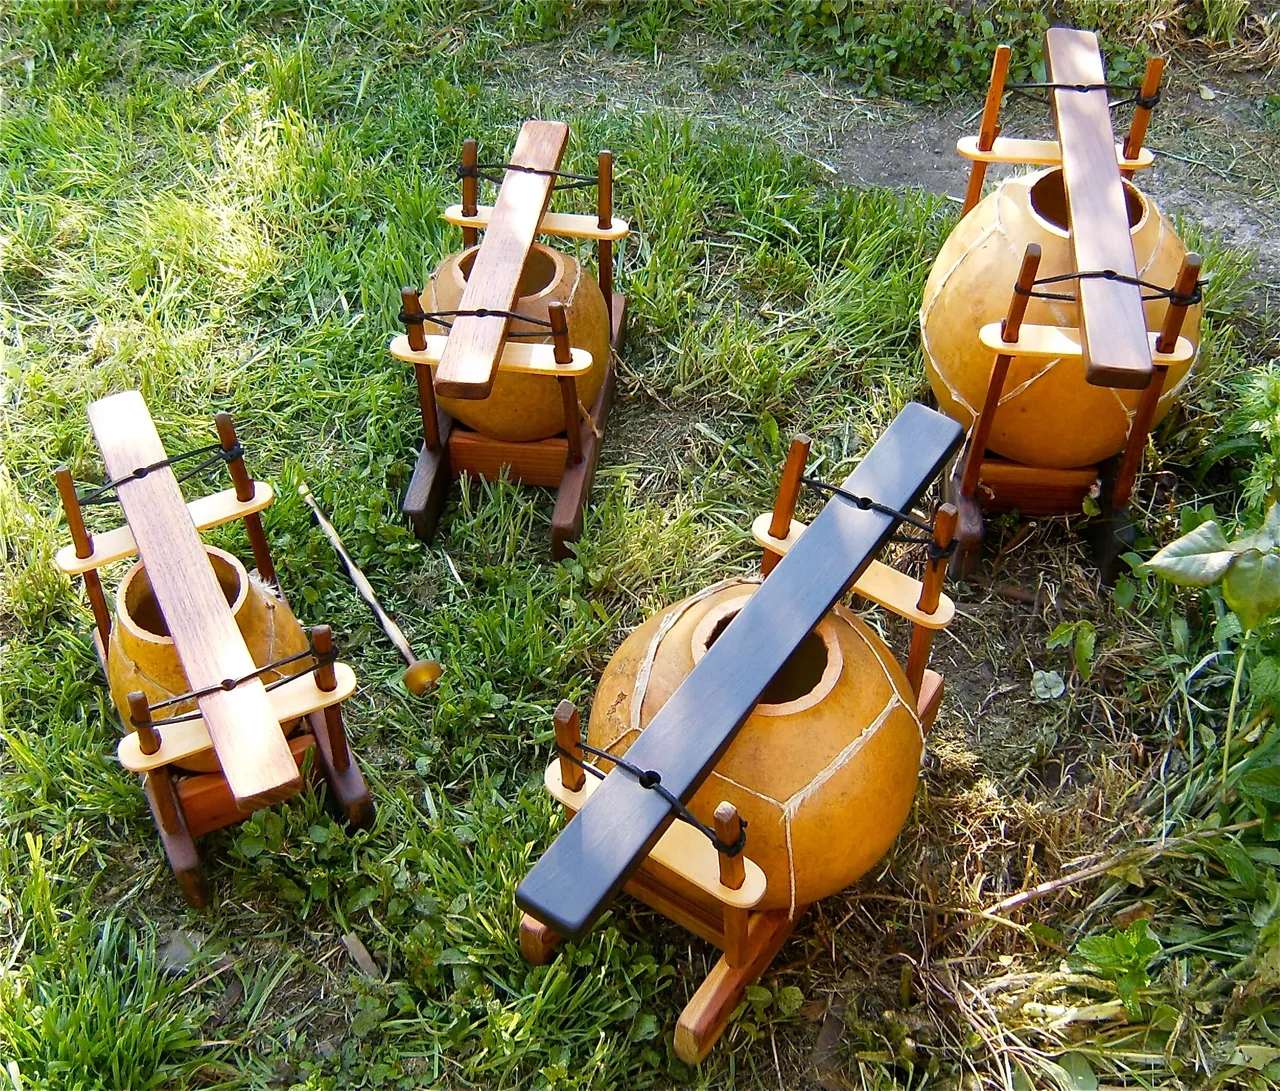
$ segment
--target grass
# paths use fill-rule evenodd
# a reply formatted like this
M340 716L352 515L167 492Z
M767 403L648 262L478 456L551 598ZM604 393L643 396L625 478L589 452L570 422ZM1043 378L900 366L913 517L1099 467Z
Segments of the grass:
M474 6L370 0L337 11L280 0L188 4L17 3L0 34L0 244L3 347L0 492L2 764L0 1052L13 1087L789 1086L815 1078L857 1087L1268 1086L1278 1062L1276 830L1267 799L1239 791L1219 806L1220 732L1233 676L1231 619L1212 596L1193 601L1136 573L1100 597L1074 534L1050 520L1019 541L1008 524L991 581L962 589L963 624L938 647L951 692L908 829L876 875L813 910L705 1066L692 1071L670 1054L668 1031L710 957L703 944L622 900L587 940L540 969L519 960L512 890L561 823L539 786L554 705L564 696L588 707L596 679L622 635L665 602L754 563L745 528L767 500L791 432L810 431L824 476L846 469L905 401L925 392L913 319L927 267L955 217L949 202L923 193L834 187L821 169L747 129L602 102L560 109L526 59L569 32L602 57L608 48L662 60L680 5L617 8L526 2ZM235 411L252 470L280 487L266 519L284 586L306 622L333 621L362 681L349 722L379 809L372 831L349 834L309 795L202 842L216 904L196 914L179 902L136 785L113 761L117 725L97 674L83 598L49 563L63 536L50 474L63 461L84 481L101 477L84 410L92 398L140 386L172 451L209 442L211 413ZM520 119L543 109L573 123L569 169L588 168L599 145L619 153L618 203L638 230L623 259L633 322L619 403L578 556L557 566L542 560L550 497L503 483L465 482L433 546L413 540L396 513L418 435L410 377L384 355L402 284L420 281L458 241L435 215L452 191L447 168L463 135L503 149ZM1270 338L1242 257L1205 238L1214 279L1203 364L1143 486L1144 554L1177 532L1179 511L1209 504L1247 519L1269 433L1242 449L1218 450L1225 410L1269 403L1255 372ZM415 702L398 686L399 669L292 490L305 477L406 629L449 668L430 703ZM1280 651L1273 633L1253 652L1232 776L1275 768L1277 741L1265 682ZM185 974L163 972L156 951L175 929L199 934L199 954ZM1061 622L1088 622L1097 635L1087 666L1048 638ZM707 84L730 87L754 63L743 45L708 61ZM363 941L384 973L363 977L341 943L347 932ZM708 6L706 28L750 42L726 5ZM1031 697L1033 669L1063 675L1061 699ZM1008 599L1009 585L1036 590L1035 605ZM212 539L244 555L237 530ZM1044 893L988 911L1048 881Z

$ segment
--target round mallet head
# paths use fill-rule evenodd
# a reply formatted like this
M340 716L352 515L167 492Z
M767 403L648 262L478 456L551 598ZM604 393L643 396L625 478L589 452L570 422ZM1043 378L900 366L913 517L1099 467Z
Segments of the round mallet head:
M433 689L443 672L441 664L433 660L416 660L404 672L403 679L406 689L415 696L421 696Z

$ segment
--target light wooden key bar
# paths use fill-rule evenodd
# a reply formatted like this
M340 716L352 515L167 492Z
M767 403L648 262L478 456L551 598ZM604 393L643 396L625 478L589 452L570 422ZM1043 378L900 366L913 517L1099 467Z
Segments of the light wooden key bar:
M256 668L209 563L172 469L164 465L118 485L117 495L150 578L155 597L193 693L233 681L253 672ZM260 680L252 679L197 698L197 704L234 799L239 807L249 807L289 797L301 787L298 768ZM140 469L165 461L166 453L140 393L130 391L99 400L89 407L89 415L109 479L126 479Z

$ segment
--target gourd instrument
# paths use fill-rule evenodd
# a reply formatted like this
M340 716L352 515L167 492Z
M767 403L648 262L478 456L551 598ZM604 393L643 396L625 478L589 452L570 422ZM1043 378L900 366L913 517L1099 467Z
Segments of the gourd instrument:
M955 611L941 591L955 514L944 507L933 526L930 560L922 583L875 559L925 490L960 446L964 433L956 422L915 403L907 405L839 488L808 527L792 518L808 452L807 439L793 442L774 511L757 518L752 532L765 551L764 578L757 588L734 588L735 599L700 625L703 636L691 668L624 751L589 748L579 736L577 711L565 701L555 715L559 756L546 770L545 785L572 818L518 888L522 952L532 961L547 961L560 939L581 937L622 888L726 952L679 1018L675 1051L689 1062L700 1060L717 1040L747 986L763 972L806 908L786 888L786 876L767 876L752 856L751 830L744 833L737 807L725 800L698 801L699 789L732 754L736 736L763 711L762 697L816 628L827 626L834 608L849 588L912 621L913 637L906 677L893 665L890 705L910 704L908 745L916 747L906 776L908 808L921 738L939 708L943 679L925 667L932 635ZM810 787L818 790L875 733L876 723L849 725L844 757L815 772ZM786 754L800 728L783 725L781 738L766 724L754 724ZM861 846L843 843L833 829L823 852L857 854ZM617 701L604 695L604 679L592 717L608 717ZM660 671L663 653L656 642L640 674ZM856 771L847 788L855 794L869 790ZM671 627L679 610L662 620L658 642ZM609 771L589 766L588 754L598 756ZM804 710L805 701L771 711ZM901 807L891 820L899 824L907 815Z
M1108 580L1133 535L1126 509L1151 428L1175 391L1168 380L1171 370L1181 383L1195 356L1194 341L1180 335L1189 311L1198 323L1200 258L1185 249L1157 207L1128 180L1154 157L1142 144L1159 93L1164 61L1150 60L1141 86L1133 89L1134 120L1122 145L1113 141L1109 93L1097 40L1092 32L1054 27L1044 37L1048 82L1005 86L1011 50L997 48L979 133L960 140L956 150L972 164L963 217L945 244L927 283L920 321L930 379L943 410L970 426L967 447L947 493L959 510L957 569L970 571L984 534L984 512L1016 510L1026 515L1077 514L1092 494L1102 515L1092 527L1100 567ZM1028 140L1000 136L999 111L1005 90L1049 92L1058 140ZM1007 180L985 199L982 194L986 168L991 164L1031 164L1048 170ZM1004 309L997 294L1002 274L1012 292Z
M139 774L169 863L188 902L201 907L209 897L194 840L243 819L254 811L291 797L301 789L303 758L310 752L334 802L352 826L369 826L374 808L346 735L340 704L356 690L353 670L336 658L331 630L323 625L304 633L275 586L275 569L259 513L274 500L272 487L249 476L230 414L217 415L218 442L185 455L168 457L141 394L130 390L94 402L88 410L109 483L81 495L66 467L57 470L57 483L72 540L55 558L62 572L83 577L95 620L95 645L125 724L117 755L123 767ZM226 463L234 487L186 503L173 467L193 453ZM251 577L233 556L202 544L199 533L235 520L245 523L258 571ZM87 531L82 507L111 499L119 503L126 523L100 534ZM113 618L98 574L103 565L138 557L122 581ZM283 646L290 654L264 662L252 655L245 637L250 628L268 649Z
M400 318L407 332L391 339L390 355L414 366L424 439L402 506L417 536L427 540L435 533L450 478L466 472L493 480L503 475L527 484L558 488L551 524L551 553L556 559L568 555L568 544L579 537L615 386L612 355L622 347L627 300L614 290L614 244L629 235L628 223L613 216L613 153L601 150L594 178L559 170L569 134L567 124L531 119L522 126L509 163L480 164L475 140L466 140L458 169L463 200L445 210L444 220L461 228L466 250L443 261L424 290L402 288ZM539 235L595 242L597 278L586 277L573 256L534 242ZM548 212L554 190L596 186L596 215ZM500 184L494 205L478 204L478 183L486 178Z

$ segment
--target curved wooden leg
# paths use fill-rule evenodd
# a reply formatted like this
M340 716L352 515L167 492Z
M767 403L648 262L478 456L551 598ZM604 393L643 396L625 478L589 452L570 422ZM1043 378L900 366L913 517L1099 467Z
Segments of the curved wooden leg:
M689 1064L701 1063L726 1029L730 1017L745 994L747 988L760 977L794 929L805 909L799 907L795 918L789 918L785 910L752 913L747 938L748 957L744 965L735 969L722 956L681 1013L674 1034L674 1049L679 1058Z
M562 941L562 937L547 926L528 914L523 914L519 928L519 940L521 955L529 963L535 965L543 965L549 962L553 956L556 948Z
M147 775L144 781L144 791L169 864L187 902L195 908L205 908L209 900L209 892L194 841L188 829L178 797L170 778Z
M963 495L958 477L953 475L947 479L944 485L944 500L957 508L957 521L954 541L955 547L949 567L948 574L951 578L965 580L973 576L980 556L985 533L984 516L981 508L975 498Z

